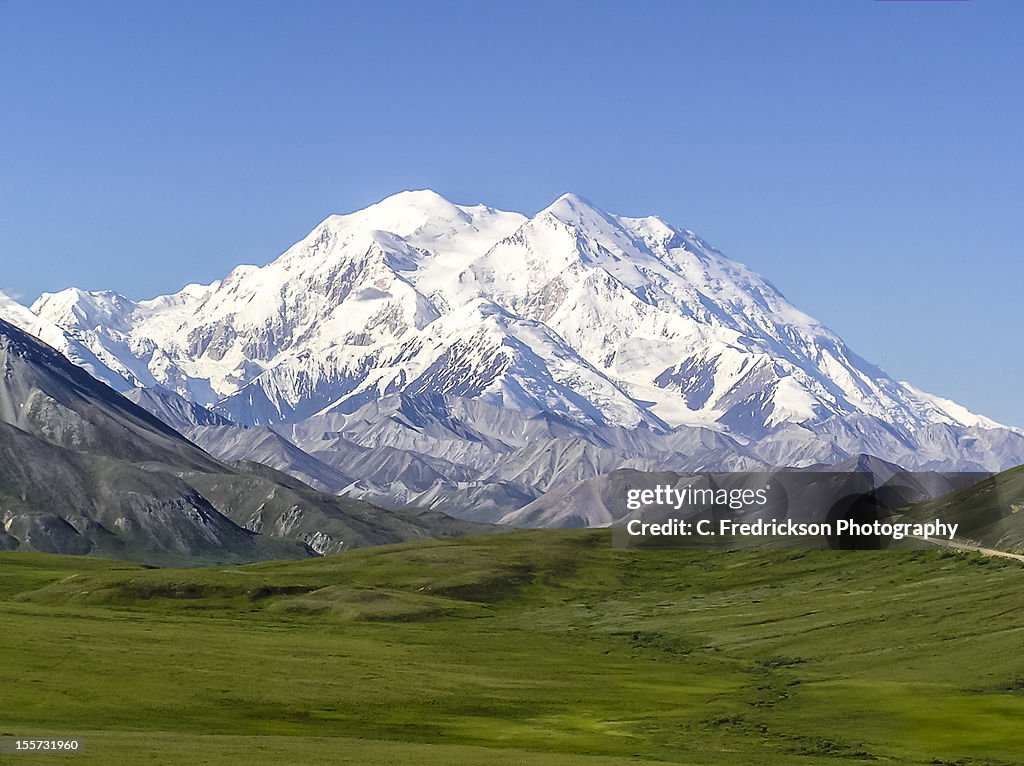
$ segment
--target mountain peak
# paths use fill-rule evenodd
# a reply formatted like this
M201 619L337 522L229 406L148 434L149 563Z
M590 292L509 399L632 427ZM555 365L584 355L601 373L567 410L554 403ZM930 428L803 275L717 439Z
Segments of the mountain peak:
M126 314L130 313L136 306L134 302L122 295L113 291L84 291L78 288L70 287L55 293L42 293L30 308L33 313L57 324L63 326L72 320L112 326L120 326Z
M565 204L577 207L587 207L594 208L594 204L586 198L573 192L565 192L556 199L552 206L560 204Z
M399 215L425 215L430 218L458 219L466 215L460 206L453 203L435 191L428 189L406 190L389 196L360 212L386 212Z
M537 218L552 218L561 223L593 237L608 237L616 239L621 235L621 226L615 218L602 210L586 199L573 193L565 193L538 214Z
M431 189L401 191L363 209L342 215L331 216L325 223L332 228L349 228L366 231L386 231L400 237L408 237L426 228L441 230L472 225L474 209L456 205Z
M452 205L452 203L436 191L427 188L423 189L404 190L385 197L379 204L399 203L419 206L442 205Z
M568 192L560 196L541 212L547 212L562 220L569 222L584 217L598 216L604 218L606 214L587 199L574 193Z

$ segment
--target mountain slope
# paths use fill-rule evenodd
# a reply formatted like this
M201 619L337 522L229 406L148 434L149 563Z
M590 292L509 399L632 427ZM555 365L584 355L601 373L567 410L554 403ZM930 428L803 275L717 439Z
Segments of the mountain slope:
M398 541L436 534L458 534L469 527L440 514L386 511L358 501L324 495L293 479L256 464L222 464L164 423L97 380L35 338L0 319L0 515L2 547L65 553L91 553L150 561L187 560L240 561L330 553L360 545Z
M233 422L224 416L183 397L159 385L148 388L135 387L123 392L123 396L152 414L180 432L195 426L230 426Z
M940 518L948 523L958 523L958 540L975 544L985 548L1024 554L1024 467L1018 467L993 476L978 484L913 506L907 515L909 519Z
M167 472L144 470L124 461L65 449L0 421L0 546L6 548L77 554L91 554L160 562L183 558L220 561L243 561L285 556L294 557L307 555L302 546L261 540L224 516L200 493L183 480Z
M194 425L184 430L192 441L220 459L227 461L252 461L286 473L323 492L337 493L354 482L353 478L308 454L272 430L265 428L246 428L232 424L222 425Z

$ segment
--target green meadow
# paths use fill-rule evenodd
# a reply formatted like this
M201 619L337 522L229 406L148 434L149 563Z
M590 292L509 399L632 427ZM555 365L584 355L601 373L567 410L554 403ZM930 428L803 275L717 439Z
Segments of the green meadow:
M323 559L187 569L160 569L97 559L16 553L0 553L0 736L83 737L83 753L0 755L4 762L103 764L441 764L611 766L622 764L1018 764L1024 761L1024 568L1016 562L956 552L613 550L607 531L529 531L365 549Z

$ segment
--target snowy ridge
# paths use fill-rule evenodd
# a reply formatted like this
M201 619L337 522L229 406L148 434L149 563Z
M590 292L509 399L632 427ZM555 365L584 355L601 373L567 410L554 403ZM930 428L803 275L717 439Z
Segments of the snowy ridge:
M970 427L976 427L984 429L1008 429L1020 433L1021 429L1005 426L987 417L973 413L962 406L951 400L924 392L904 380L901 385L920 400L932 406L948 417L948 425L964 425Z

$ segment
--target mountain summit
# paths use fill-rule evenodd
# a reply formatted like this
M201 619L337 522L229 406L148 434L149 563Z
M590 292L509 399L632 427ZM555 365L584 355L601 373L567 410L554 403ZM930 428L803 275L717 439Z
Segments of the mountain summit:
M867 452L914 465L1001 468L1004 460L1024 461L1005 441L1016 433L891 378L850 350L843 340L789 302L770 282L718 252L691 232L654 217L632 218L606 213L577 195L565 194L533 217L487 207L456 205L430 190L396 194L359 212L329 217L277 259L264 267L240 266L220 281L138 303L114 293L64 292L40 296L31 311L85 347L102 365L135 385L160 385L245 425L292 425L318 414L348 415L390 395L450 402L469 400L531 418L542 413L591 432L611 428L655 435L696 427L716 432L752 450L757 459L773 464L807 464ZM963 456L968 441L976 453Z

